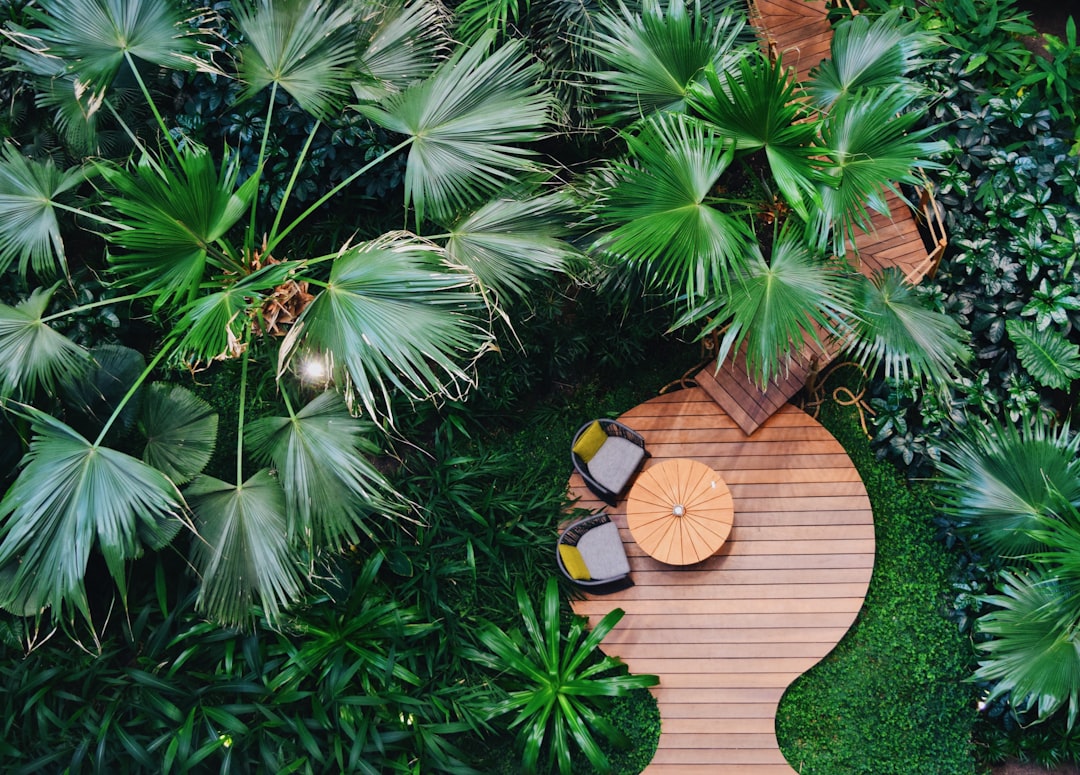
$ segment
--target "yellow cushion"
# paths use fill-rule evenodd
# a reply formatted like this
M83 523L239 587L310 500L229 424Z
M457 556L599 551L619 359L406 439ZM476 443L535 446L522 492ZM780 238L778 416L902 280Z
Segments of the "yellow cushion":
M571 450L580 457L587 464L607 440L608 436L598 421L594 421L580 436Z
M583 558L576 546L572 546L565 544L560 544L558 548L564 567L571 577L576 580L590 580L591 576Z

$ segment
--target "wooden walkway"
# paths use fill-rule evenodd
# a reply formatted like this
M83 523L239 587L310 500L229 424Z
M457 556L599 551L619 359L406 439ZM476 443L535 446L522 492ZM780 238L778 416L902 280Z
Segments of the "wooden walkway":
M700 387L659 396L627 412L619 419L643 434L653 457L647 465L682 456L704 462L722 475L733 493L735 516L731 537L718 554L696 566L664 566L641 552L626 529L625 502L607 510L622 532L636 586L617 593L572 602L574 609L595 623L612 608L622 607L627 614L603 644L605 652L622 658L633 672L660 675L660 685L653 690L660 707L662 731L656 756L646 772L652 775L790 775L795 771L783 758L775 738L775 712L786 687L829 652L849 629L862 605L872 571L875 550L873 519L865 489L846 452L819 423L794 406L785 406L749 437ZM581 508L603 508L575 473L569 485Z
M823 0L752 0L752 19L757 25L772 57L780 56L784 64L795 68L799 82L805 81L811 69L830 56L832 30L827 17L827 3Z

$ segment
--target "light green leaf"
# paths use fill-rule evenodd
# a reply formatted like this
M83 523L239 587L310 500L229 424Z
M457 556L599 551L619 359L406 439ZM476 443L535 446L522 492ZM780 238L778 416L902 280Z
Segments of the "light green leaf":
M0 504L0 606L22 615L33 615L50 606L58 611L67 602L90 618L83 579L91 548L99 547L112 576L126 597L124 563L141 555L140 527L157 533L159 522L180 522L183 511L182 500L175 486L160 472L127 454L91 443L64 423L27 406L20 410L30 418L34 435L20 474Z
M209 48L193 34L180 7L160 0L41 0L36 6L27 8L27 13L45 28L32 30L46 45L48 54L62 58L82 82L98 93L106 91L127 56L171 69L188 70L207 67L194 54Z
M214 449L217 436L218 416L209 404L184 387L162 383L153 383L144 390L140 418L140 427L147 440L142 457L146 463L162 471L178 484L184 484L202 471L209 461Z
M1061 501L1080 506L1080 435L1073 435L1067 426L1054 431L1041 423L1026 424L1019 427L994 420L987 426L972 422L942 443L943 458L937 463L939 492L946 510L957 518L976 546L996 554L1012 557L1029 553L1041 546L1031 533L1040 527L1040 518L1054 514Z
M719 72L710 68L706 72L708 87L694 85L691 94L691 103L695 111L711 123L718 135L733 141L738 151L764 151L777 186L790 207L804 220L808 220L810 211L820 201L816 186L819 174L821 148L816 147L816 126L802 102L795 97L796 80L793 71L785 67L779 57L773 62L759 52L739 60L737 70Z
M239 75L247 84L242 97L248 98L271 84L276 84L287 91L303 109L318 117L325 117L344 102L350 92L350 84L355 76L355 11L350 3L339 4L322 0L249 0L233 4L233 9L238 26L246 39L240 55Z
M600 218L618 227L600 238L596 246L614 255L619 262L645 266L651 279L690 296L704 295L725 284L734 267L740 263L752 236L742 220L718 209L708 202L712 190L733 159L732 149L710 126L685 116L661 115L641 123L639 134L626 136L633 162L618 167L618 180L600 201Z
M1042 385L1059 390L1070 390L1073 380L1080 378L1080 347L1071 342L1055 329L1047 328L1040 331L1034 321L1007 320L1006 325L1008 335L1014 344L1022 366Z
M367 43L361 45L357 66L363 78L352 83L353 92L359 101L375 101L406 88L409 84L431 75L437 66L439 52L447 42L444 26L444 12L437 3L422 0L406 3L396 0L390 3L384 3L381 12L369 14L359 20L360 28L356 38Z
M59 382L79 373L89 365L89 359L85 350L41 320L56 286L47 290L39 288L14 307L0 303L0 396L16 395L27 398L32 397L39 387L50 393L54 392Z
M183 148L175 168L162 168L143 160L134 172L106 166L100 168L103 176L120 194L108 198L109 204L121 214L125 228L109 233L108 240L122 250L109 254L110 263L125 283L158 292L157 306L172 301L183 301L201 281L207 262L221 270L236 270L234 263L218 242L246 211L256 191L257 176L252 176L237 188L239 169L236 163L228 164L219 172L215 161L205 148L189 144Z
M785 364L810 340L823 347L821 333L835 334L839 320L851 315L850 289L845 275L807 247L800 231L790 220L775 238L770 260L766 261L757 245L752 245L741 275L737 276L727 292L689 311L675 326L709 320L707 331L727 326L718 352L718 368L729 353L738 351L745 342L747 367L750 375L759 385L763 385L785 370Z
M286 496L289 541L301 539L308 548L340 546L344 540L355 544L361 538L357 528L373 513L390 511L391 486L361 452L360 441L375 430L373 424L352 417L340 395L326 391L300 409L293 417L263 417L247 425L244 436L257 460L273 462Z
M666 13L660 0L644 0L640 12L633 12L625 5L603 11L595 16L593 27L582 43L608 70L589 74L599 82L597 88L609 103L602 119L604 123L623 123L659 112L684 112L690 86L704 82L706 68L711 67L720 73L730 69L754 42L753 33L747 29L743 15L729 12L715 16L703 15L697 2L689 10L684 0L668 0Z
M458 213L534 169L532 150L516 146L542 138L553 99L541 82L542 66L526 53L523 40L511 41L489 54L492 37L488 35L469 48L461 48L430 77L386 98L380 106L360 105L356 107L365 117L390 130L411 138L405 181L405 207L415 204L417 224L429 214L440 220L452 220Z
M1002 571L1001 594L982 597L982 601L997 608L977 619L975 631L992 637L977 644L986 657L980 660L973 679L993 683L990 699L1010 694L1010 702L1019 710L1035 710L1039 719L1046 719L1062 707L1067 707L1067 724L1071 728L1080 709L1080 651L1077 647L1075 617L1067 615L1069 590L1046 572Z
M253 616L252 607L258 600L267 619L272 623L276 622L284 608L299 599L302 592L302 576L290 552L286 535L285 494L270 472L264 468L240 485L233 485L208 476L200 476L184 491L195 515L198 535L193 542L192 559L202 581L196 606L224 625L241 626L250 622Z
M960 366L971 359L967 333L948 315L928 309L912 286L896 268L889 268L868 280L861 274L852 276L855 281L854 317L850 322L851 331L844 345L870 373L883 363L886 378L905 380L913 377L942 382L957 378Z
M12 144L5 143L0 161L0 273L4 272L13 259L18 258L20 275L26 279L30 266L38 276L54 276L58 268L67 274L66 252L57 217L55 204L63 194L79 185L86 177L81 167L59 171L50 159L41 163L22 156Z
M483 348L488 336L473 317L481 301L464 276L447 272L438 265L436 248L407 236L390 235L382 239L349 247L336 259L327 286L304 311L283 342L279 358L279 376L294 359L313 354L330 357L333 378L358 393L360 401L370 414L390 413L390 389L396 387L412 398L425 398L438 393L449 393L470 380L465 367Z
M566 224L573 206L569 198L561 194L552 194L526 199L494 199L453 224L445 247L450 261L465 267L476 276L482 287L493 290L499 297L516 296L527 301L532 280L560 271L569 257L576 252L560 238L567 233Z
M864 90L900 87L912 95L918 94L923 87L904 76L923 65L920 55L930 45L930 37L913 22L901 22L899 8L871 19L870 15L860 14L835 25L831 47L831 58L821 62L812 72L805 88L820 108L827 108L843 96Z

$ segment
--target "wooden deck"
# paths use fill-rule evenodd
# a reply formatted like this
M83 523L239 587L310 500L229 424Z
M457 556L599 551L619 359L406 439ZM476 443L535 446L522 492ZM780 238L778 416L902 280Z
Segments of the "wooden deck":
M722 475L733 493L735 516L731 537L717 555L695 566L664 566L641 552L626 529L625 500L608 512L619 526L629 555L635 586L617 593L572 602L575 610L595 623L612 608L621 607L627 614L604 642L604 650L625 660L632 672L658 674L662 683L653 690L660 707L662 731L656 756L646 771L650 775L790 775L795 771L783 758L775 738L775 712L786 687L830 651L850 627L862 605L872 571L875 549L873 520L865 488L842 446L818 423L796 407L785 406L749 437L700 387L662 395L627 412L619 419L644 435L653 463L684 456L704 462ZM569 485L581 508L603 508L575 473Z
M830 56L832 32L827 16L827 5L825 0L752 0L752 20L757 24L772 57L780 56L785 64L795 68L800 82L806 79L811 69Z

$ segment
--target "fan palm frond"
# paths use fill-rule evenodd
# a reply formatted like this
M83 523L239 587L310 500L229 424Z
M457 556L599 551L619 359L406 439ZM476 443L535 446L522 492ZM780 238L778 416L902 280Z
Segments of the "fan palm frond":
M28 8L27 13L44 27L29 31L41 40L47 53L63 60L84 87L100 95L108 88L127 57L178 70L205 69L209 66L195 55L210 48L190 28L179 6L154 0L42 0L37 6Z
M321 394L290 417L263 417L247 425L244 436L257 460L273 462L285 492L290 542L299 539L308 547L339 547L344 539L353 544L359 541L358 527L372 512L389 512L392 487L362 453L360 445L365 435L373 431L375 426L353 417L339 394L329 391Z
M906 380L913 376L938 381L948 381L956 378L959 365L970 361L971 353L967 345L968 335L949 315L926 308L913 285L906 281L898 269L889 268L870 279L856 274L854 307L856 316L851 322L851 334L844 344L859 362L871 372L883 363L886 378Z
M28 406L17 410L29 417L34 435L19 475L0 503L0 606L21 615L33 615L50 606L58 612L66 602L90 618L83 580L91 547L98 546L112 575L125 597L125 562L142 555L141 526L156 534L159 521L180 523L183 512L182 499L174 484L162 473L125 453L92 443L64 423Z
M238 486L204 475L194 480L185 491L195 517L198 536L193 540L192 559L202 581L196 606L221 623L230 626L243 626L253 619L252 606L258 601L269 623L277 622L283 608L300 598L303 587L302 575L290 552L286 535L287 528L285 495L277 481L268 470L262 469Z
M317 117L323 117L342 104L350 93L350 85L355 76L355 15L350 3L339 4L323 0L250 0L233 5L237 24L245 39L240 55L239 74L246 85L242 97L250 97L273 83L289 93L301 108Z
M733 71L706 70L707 86L695 85L690 94L691 107L713 125L717 134L734 142L737 151L763 151L777 186L789 205L804 221L809 220L811 210L821 200L816 185L820 176L818 159L823 149L816 147L816 128L800 100L795 99L796 80L793 70L785 67L779 57L773 62L759 52L741 58Z
M821 140L829 159L820 188L821 211L814 222L818 242L823 246L830 231L834 235L834 251L842 255L845 240L854 242L857 228L868 232L871 228L871 209L888 214L884 196L887 191L897 192L898 183L921 184L916 170L941 168L940 164L929 159L948 150L945 141L934 142L925 140L935 127L914 128L921 115L916 111L905 112L911 97L896 89L841 99L835 104L822 125Z
M200 473L209 461L216 443L218 422L218 416L209 404L184 387L162 383L154 383L146 388L142 398L139 425L146 439L142 457L146 463L163 472L178 485L184 484Z
M685 0L668 0L666 12L660 0L644 0L638 13L620 2L618 9L603 11L593 19L594 27L582 43L597 59L600 65L611 69L587 74L599 82L596 87L608 100L610 107L601 120L605 123L626 123L660 111L684 112L690 86L704 82L706 67L723 73L747 52L746 45L755 41L743 17L731 11L715 16L702 14L699 1L688 9Z
M438 3L423 1L406 3L398 1L363 15L359 21L360 28L357 37L362 43L357 67L362 77L351 85L358 100L376 101L391 93L399 92L410 84L431 75L438 64L438 57L446 42L444 11Z
M725 284L732 269L739 264L752 237L743 221L710 204L710 192L732 161L734 148L703 122L684 116L670 114L656 116L642 123L638 134L626 136L633 163L620 165L616 183L600 200L600 218L617 227L598 241L597 246L631 265L644 265L652 279L693 296L704 295Z
M85 171L78 167L65 170L58 169L51 160L40 162L31 160L21 155L13 145L5 143L0 158L0 273L4 272L13 260L18 259L20 276L26 278L30 267L39 276L55 275L57 268L67 273L66 253L56 212L56 203L62 195L79 185L85 178Z
M334 379L356 390L366 411L380 415L379 402L389 415L391 385L415 399L450 390L450 385L470 382L462 363L470 362L486 343L487 335L473 316L479 307L480 297L468 287L469 277L444 271L437 265L438 249L405 235L390 235L382 239L350 247L335 260L327 286L304 311L283 342L279 358L279 375L296 356L313 352L329 356Z
M0 303L0 396L31 397L40 386L52 394L60 382L82 372L90 363L85 350L51 327L42 319L57 285L49 289L35 289L30 296L13 307Z
M822 334L836 334L838 320L850 317L852 309L849 285L844 274L835 267L823 261L807 247L801 233L789 223L775 238L770 260L766 261L757 245L752 245L742 273L735 277L729 290L716 299L690 311L677 325L709 319L708 331L727 326L718 351L718 368L729 353L737 351L745 342L747 367L750 375L762 387L776 376L795 353L810 341L823 348Z
M1024 556L1042 545L1031 534L1041 526L1040 518L1055 514L1062 500L1080 506L1080 435L1072 435L1066 426L1053 431L1041 423L1029 423L1018 427L995 420L986 425L970 423L948 438L942 445L942 458L937 464L939 490L945 509L960 520L965 531L977 546L1005 557Z
M565 194L551 194L523 199L496 198L457 221L450 230L445 247L450 261L465 267L474 274L483 288L492 290L500 297L513 295L527 301L530 285L529 281L561 270L574 249L561 239L567 232L565 224L574 204Z
M257 175L236 186L240 168L235 163L227 164L219 171L216 162L205 148L188 143L178 156L175 168L164 168L143 160L134 172L103 165L100 169L105 180L119 192L119 196L108 196L109 204L120 213L124 228L111 232L106 238L121 251L109 253L110 262L125 283L158 293L157 306L173 301L187 301L200 284L207 262L222 270L237 270L236 262L217 243L241 217L250 205L258 184Z
M515 145L541 139L549 117L552 101L550 93L541 83L542 65L526 53L522 40L509 42L489 54L492 37L488 33L470 48L461 48L426 79L384 99L380 105L360 105L356 108L365 116L385 128L411 138L405 178L405 206L415 205L417 224L429 214L440 220L452 220L456 215L534 168L533 151Z
M1078 612L1066 604L1068 593L1062 584L1046 574L1002 571L1001 594L983 597L982 601L998 608L977 619L975 631L992 637L976 644L985 655L974 675L974 679L994 682L989 698L1011 695L1011 704L1020 711L1035 710L1040 720L1044 720L1063 707L1067 707L1067 725L1071 730L1080 707L1080 649L1078 645Z
M827 108L844 96L863 90L891 88L899 86L911 95L917 94L925 88L904 76L921 66L920 56L929 44L929 36L919 28L917 22L902 22L899 9L894 9L872 19L866 14L857 15L840 23L835 26L831 45L831 58L824 60L812 72L805 88L819 107Z

